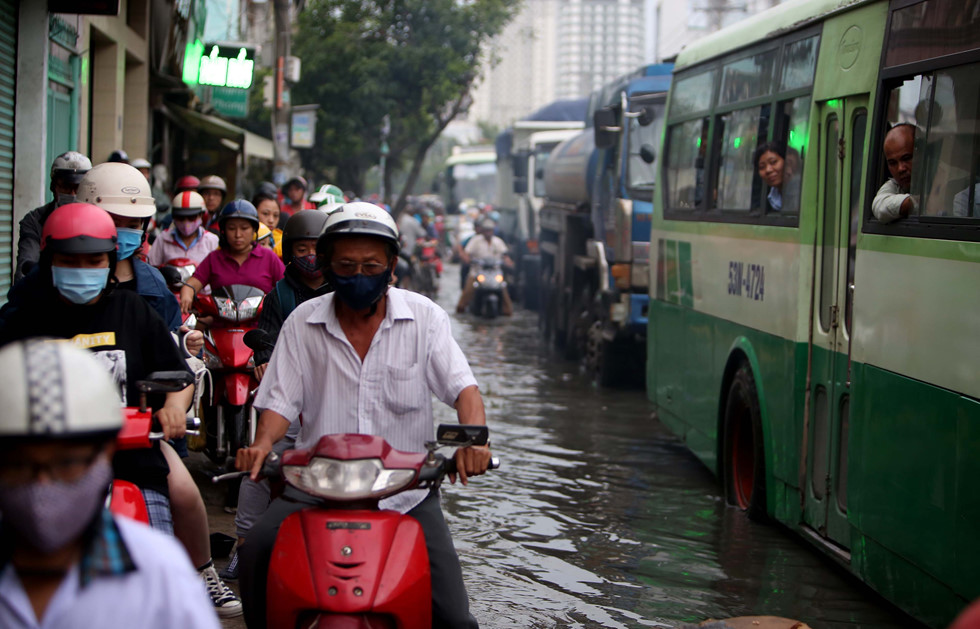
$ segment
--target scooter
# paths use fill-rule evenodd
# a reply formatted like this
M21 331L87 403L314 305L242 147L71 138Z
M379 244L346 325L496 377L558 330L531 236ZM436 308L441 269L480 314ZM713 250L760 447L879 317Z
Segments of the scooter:
M475 291L471 306L471 311L478 316L493 319L500 315L503 302L503 293L507 288L507 284L503 274L501 263L492 259L485 259L472 262L477 271L474 283Z
M395 450L381 437L356 434L324 435L312 449L285 451L281 458L269 454L261 474L268 478L281 478L289 485L317 499L320 503L287 516L279 530L268 571L267 602L268 627L375 629L381 628L430 629L432 620L429 560L421 527L413 517L379 508L379 500L408 490L437 487L447 474L456 472L455 459L436 453L439 448L487 444L488 427L444 423L438 427L436 441L426 444L426 453L412 453ZM214 482L246 474L239 472L215 477ZM497 469L500 462L494 457L489 467Z
M164 435L160 426L152 416L153 411L147 406L147 394L173 392L182 390L194 382L193 376L185 371L153 372L148 378L137 383L137 387L140 392L140 407L124 407L123 424L116 438L116 446L118 450L150 449L155 441L164 440ZM107 497L107 505L112 513L149 524L149 517L145 501L139 488L132 482L113 478ZM187 434L196 435L200 426L200 420L196 417L187 420Z
M231 285L212 291L211 295L198 295L195 299L195 310L202 316L209 316L212 321L208 329L204 331L205 342L204 363L211 374L212 387L209 404L204 408L207 456L221 466L241 448L246 446L253 440L257 421L250 403L253 392L259 384L254 375L254 359L252 350L244 342L245 333L256 328L265 295L259 288L245 285Z
M438 294L439 282L442 266L437 250L438 241L421 239L417 241L415 254L413 258L418 271L414 289L418 292L432 299Z

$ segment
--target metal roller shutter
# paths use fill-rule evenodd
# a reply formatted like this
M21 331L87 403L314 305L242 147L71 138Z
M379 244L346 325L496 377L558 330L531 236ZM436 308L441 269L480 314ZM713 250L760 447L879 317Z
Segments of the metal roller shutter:
M11 271L13 263L13 201L14 179L14 119L17 34L16 28L18 11L15 0L0 0L0 303L4 302L11 282Z

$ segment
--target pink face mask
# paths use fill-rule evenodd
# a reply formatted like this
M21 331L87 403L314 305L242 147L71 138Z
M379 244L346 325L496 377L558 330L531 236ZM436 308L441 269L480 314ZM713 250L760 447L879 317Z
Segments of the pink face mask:
M175 225L179 233L184 236L189 236L197 231L202 224L202 220L199 216L195 221L175 221Z

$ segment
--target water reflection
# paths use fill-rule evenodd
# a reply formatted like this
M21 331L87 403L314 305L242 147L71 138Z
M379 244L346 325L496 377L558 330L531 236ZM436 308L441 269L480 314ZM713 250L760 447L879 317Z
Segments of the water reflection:
M908 623L801 542L775 526L757 526L725 505L713 476L652 416L643 391L601 391L582 378L575 365L560 360L540 345L535 314L519 311L513 318L486 322L467 317L453 317L453 331L467 355L486 399L494 449L504 462L501 470L476 479L469 488L453 487L444 490L446 511L460 553L473 610L484 628L543 627L670 627L679 623L752 614L770 614L803 620L815 628L830 626L893 627ZM456 267L450 266L442 281L440 303L450 311L457 298ZM453 410L438 406L437 420L454 421Z

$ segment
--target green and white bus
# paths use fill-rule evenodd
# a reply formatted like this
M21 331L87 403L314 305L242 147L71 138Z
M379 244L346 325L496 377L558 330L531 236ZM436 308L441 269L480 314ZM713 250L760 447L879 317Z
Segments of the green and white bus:
M669 97L657 189L659 210L652 219L647 390L659 416L722 481L729 501L756 517L786 524L911 615L933 626L946 626L980 589L980 0L792 0L691 45L678 55ZM889 175L882 148L888 128L909 123L915 134L910 193L916 204L909 216L885 224L874 217L870 203ZM763 142L774 142L785 150L781 210L774 210L752 155Z

